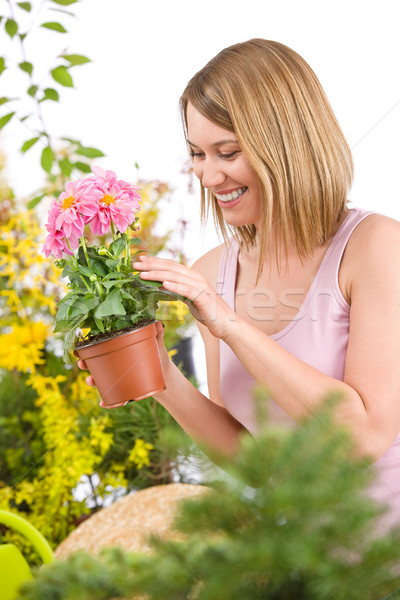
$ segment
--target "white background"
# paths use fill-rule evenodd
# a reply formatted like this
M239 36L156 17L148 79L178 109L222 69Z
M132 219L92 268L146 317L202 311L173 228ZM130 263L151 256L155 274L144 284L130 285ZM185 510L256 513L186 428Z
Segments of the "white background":
M27 45L33 55L43 56L48 54L53 62L57 45L71 53L87 54L94 63L72 69L75 90L62 90L61 104L47 102L42 105L49 129L59 134L78 138L85 144L100 147L108 157L97 162L102 166L116 171L120 177L128 180L137 177L134 163L139 162L141 177L165 180L175 187L172 209L164 216L167 227L180 215L190 220L189 232L184 241L187 255L193 260L218 242L211 224L203 234L200 230L197 194L189 195L180 171L187 157L177 109L179 97L190 77L225 46L255 37L277 40L291 47L304 57L319 77L353 152L355 165L355 181L350 195L351 205L378 211L400 220L399 186L400 72L399 0L278 0L141 0L82 0L72 7L78 18L63 17L62 21L70 32L65 36L43 30L40 38L32 38ZM0 139L9 152L8 166L9 176L16 190L22 195L31 191L41 179L37 153L33 150L23 158L17 151L22 141L33 135L8 125ZM1 88L7 81L4 73L0 81L0 96L9 93ZM0 1L3 15L6 9L4 0Z

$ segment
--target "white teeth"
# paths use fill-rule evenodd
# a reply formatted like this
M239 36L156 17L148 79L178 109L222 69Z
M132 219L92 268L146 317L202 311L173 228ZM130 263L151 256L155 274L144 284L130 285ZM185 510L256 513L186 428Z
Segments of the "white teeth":
M247 190L247 187L244 187L234 191L231 193L219 195L220 194L215 194L216 198L220 201L224 202L228 202L238 198L240 196Z

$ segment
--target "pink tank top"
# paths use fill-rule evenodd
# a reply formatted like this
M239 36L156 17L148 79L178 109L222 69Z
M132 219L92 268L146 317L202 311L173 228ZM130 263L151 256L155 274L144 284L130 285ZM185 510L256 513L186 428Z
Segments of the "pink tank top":
M350 236L359 223L371 213L358 209L351 209L330 244L311 286L297 315L285 328L270 337L295 356L326 374L343 381L349 331L350 307L344 298L339 287L338 276L342 257ZM220 390L222 399L227 409L245 428L254 433L257 428L252 392L256 382L240 362L227 344L220 341ZM390 510L381 522L385 528L395 523L400 524L400 433L392 446L373 466L377 473L377 478L371 489L371 496L390 505ZM235 291L239 246L233 239L228 249L224 249L220 260L217 291L230 307L235 309ZM277 403L271 400L268 405L268 418L273 422L294 422Z

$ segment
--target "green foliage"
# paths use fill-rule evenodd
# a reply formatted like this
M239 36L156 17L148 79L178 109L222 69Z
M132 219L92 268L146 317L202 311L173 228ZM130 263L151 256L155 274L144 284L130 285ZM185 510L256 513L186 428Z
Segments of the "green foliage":
M24 474L28 474L30 480L37 476L41 458L45 451L45 445L43 441L43 430L38 411L34 409L34 400L36 396L34 390L26 384L27 375L19 375L11 371L5 371L1 377L0 400L0 482L6 483L10 486L16 485Z
M64 183L64 177L70 177L72 172L83 173L90 171L88 159L104 155L98 148L83 147L81 142L63 137L59 139L51 136L46 125L45 113L42 107L42 103L50 100L57 103L61 100L59 90L75 87L71 69L91 62L89 58L81 54L64 51L52 58L50 52L38 62L34 50L35 44L25 42L39 36L40 45L47 43L46 36L59 35L66 35L68 31L64 24L53 19L54 11L68 19L75 16L73 12L62 7L71 7L77 0L52 0L42 3L20 2L9 0L3 10L9 14L0 15L0 41L1 39L0 77L4 71L18 69L26 74L28 80L24 92L18 87L20 79L15 77L14 89L0 100L3 109L0 119L0 129L11 125L29 133L30 137L22 143L21 152L25 154L38 143L43 146L40 155L40 165L49 178L51 184L46 192L58 196ZM32 201L33 207L45 197L46 193L36 193ZM20 128L22 123L28 123L27 127ZM37 73L41 74L39 79Z
M69 363L70 352L75 342L75 332L77 328L89 330L88 339L102 333L110 333L132 327L138 323L155 320L159 300L175 300L179 297L163 290L160 282L143 281L133 267L131 259L130 247L132 242L138 242L137 237L131 241L128 234L117 232L109 246L94 244L87 247L83 237L77 254L58 261L56 264L63 269L62 276L68 278L70 290L59 303L54 332L66 332L66 340L64 358Z
M374 528L381 512L364 494L372 475L367 466L354 458L346 435L335 430L328 412L321 412L290 433L268 428L255 439L245 436L238 458L224 466L231 474L214 483L212 491L184 503L177 520L177 526L184 535L180 541L153 540L153 553L149 555L129 555L117 550L109 551L97 558L81 553L42 569L34 582L27 584L19 600L71 600L77 598L84 600L143 597L148 599L239 600L271 599L277 600L377 600L400 586L400 578L396 570L400 557L400 533L396 531L381 537L374 536Z

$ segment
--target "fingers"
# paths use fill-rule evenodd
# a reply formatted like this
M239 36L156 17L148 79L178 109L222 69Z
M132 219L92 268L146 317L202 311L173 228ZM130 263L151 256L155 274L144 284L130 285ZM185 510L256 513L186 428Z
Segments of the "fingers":
M86 379L86 383L91 387L96 387L96 385L92 376L88 376Z
M88 368L84 360L83 359L79 359L77 364L80 369L84 370L88 370ZM86 379L86 383L91 387L96 387L96 385L92 376L90 374Z
M162 259L155 257L140 257L140 261L134 262L133 267L139 271L141 271L141 277L144 279L152 279L162 281L165 279L170 279L172 275L171 274L181 275L189 278L196 279L196 272L186 266L169 259Z
M156 323L156 329L157 337L160 337L158 338L163 339L164 333L164 328L162 322L157 320Z
M100 407L110 410L114 408L117 408L125 406L129 402L118 403L120 404L114 404L110 406L103 403L103 400L100 400L100 404L99 402Z
M172 260L153 257L141 257L142 261L133 263L134 268L140 270L142 279L162 282L164 289L175 293L192 301L196 301L201 294L209 290L209 285L202 275L191 269Z

